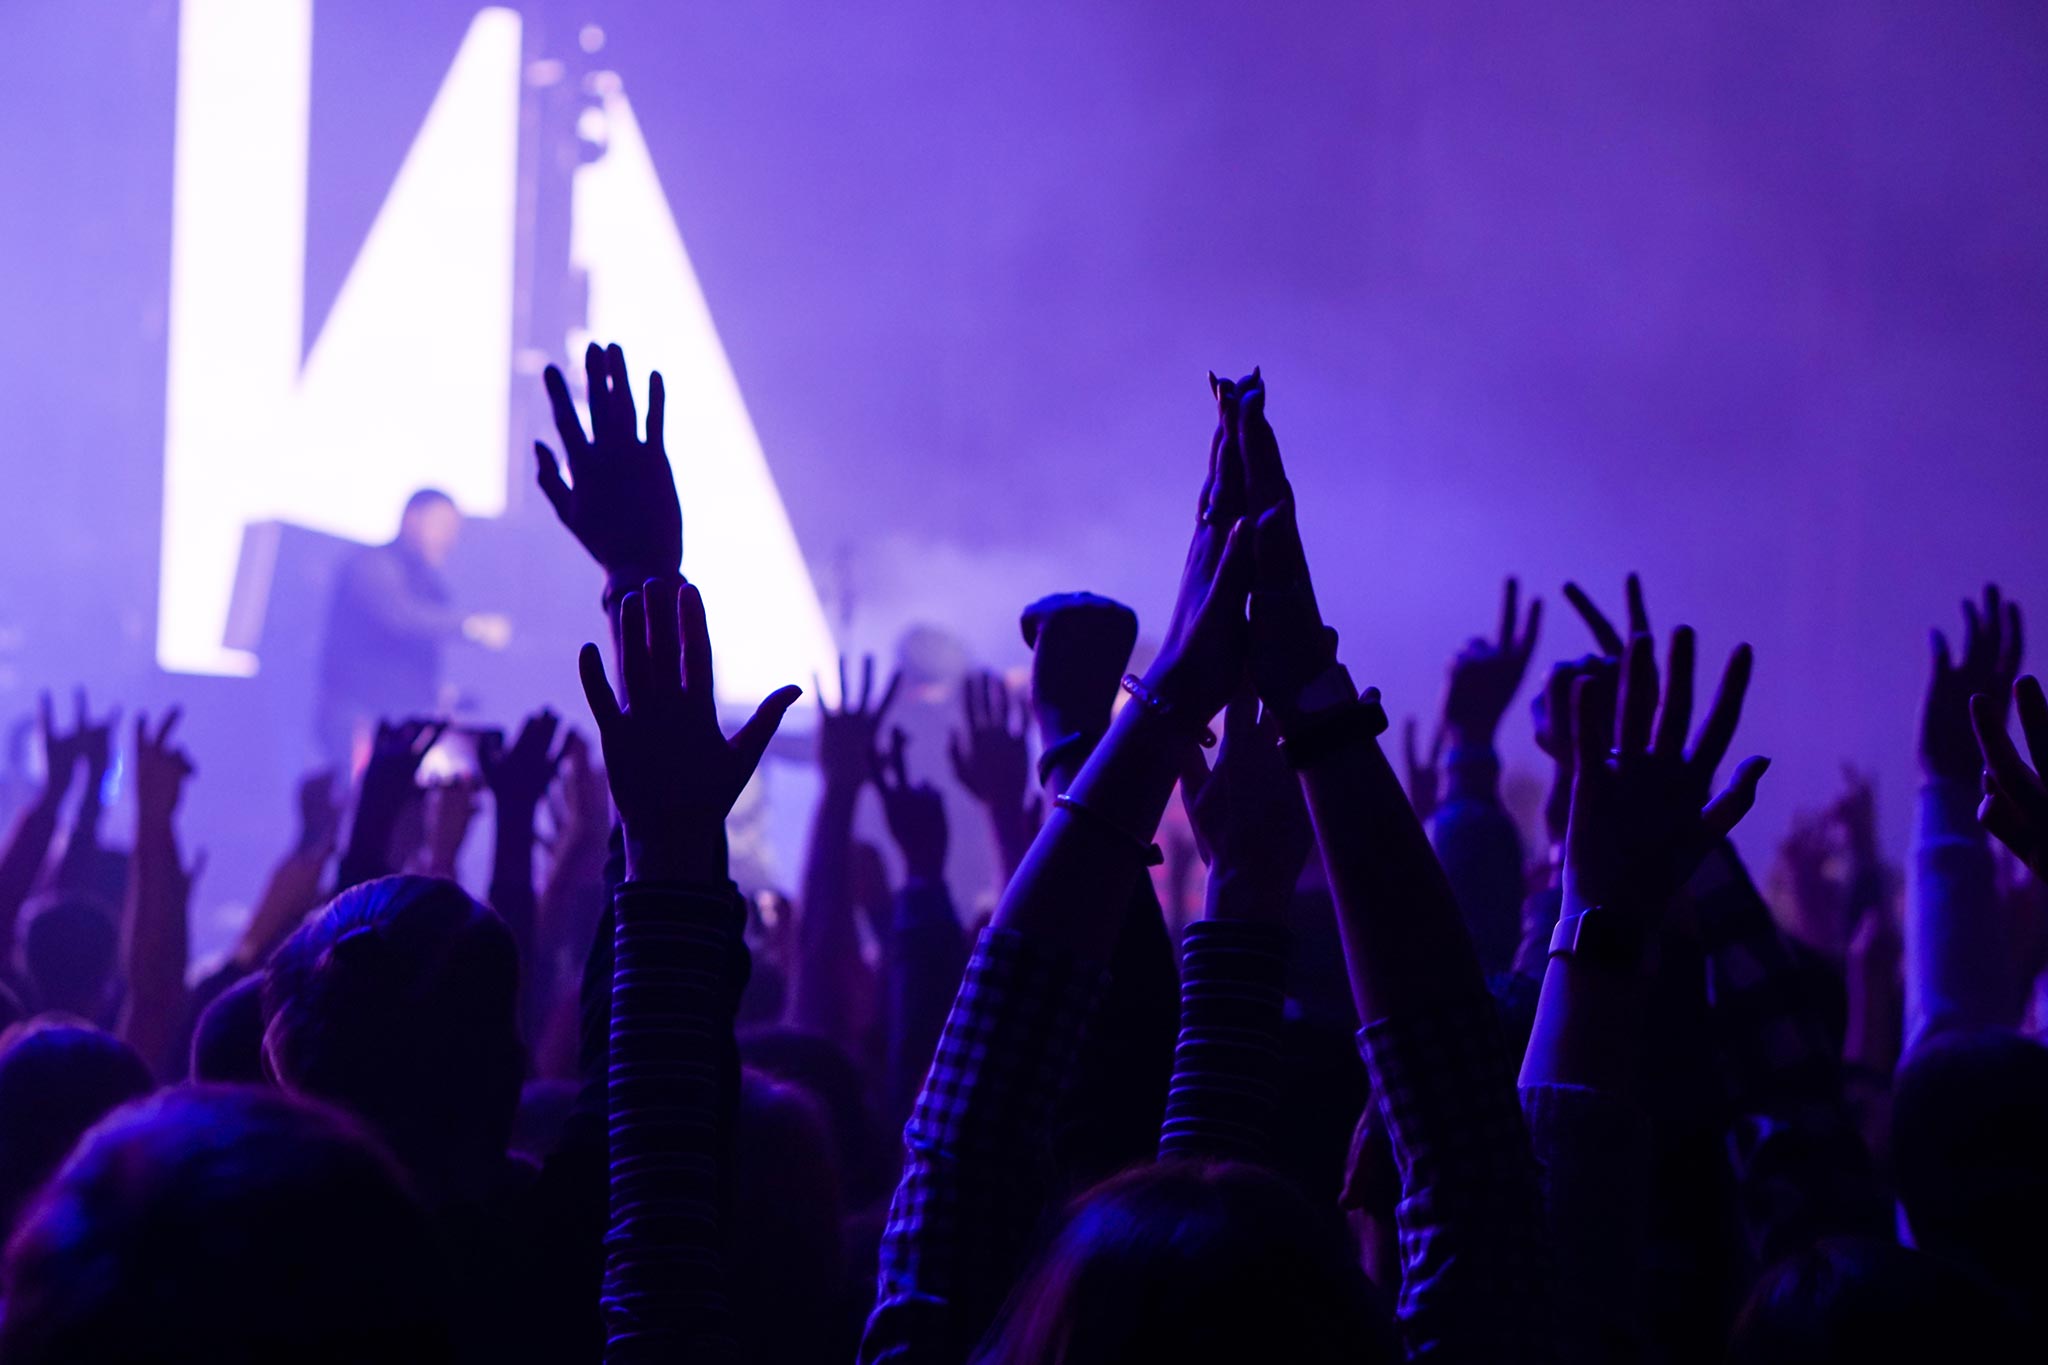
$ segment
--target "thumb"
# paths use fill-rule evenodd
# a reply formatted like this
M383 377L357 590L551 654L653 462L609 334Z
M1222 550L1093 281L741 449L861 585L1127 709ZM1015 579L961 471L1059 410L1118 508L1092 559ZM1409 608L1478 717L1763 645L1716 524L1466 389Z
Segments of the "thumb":
M732 750L740 756L749 775L755 770L787 711L803 695L801 687L787 685L770 694L734 735L729 743Z
M1727 787L1709 803L1702 813L1702 819L1711 837L1717 840L1726 836L1753 807L1760 780L1769 766L1769 759L1751 756L1740 764Z

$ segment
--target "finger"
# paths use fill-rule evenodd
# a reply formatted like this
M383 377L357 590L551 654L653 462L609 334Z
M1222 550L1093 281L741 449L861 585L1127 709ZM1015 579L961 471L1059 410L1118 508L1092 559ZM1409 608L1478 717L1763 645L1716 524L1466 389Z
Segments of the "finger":
M652 691L644 695L650 700L671 698L683 685L684 651L679 629L680 602L672 581L649 581L643 589L647 622L648 666L647 674Z
M587 346L585 358L587 401L590 413L592 442L595 447L603 448L612 445L616 425L614 418L614 401L610 390L608 361L604 349L593 342Z
M789 708L802 696L802 688L788 684L769 695L729 741L729 748L742 759L744 770L751 777Z
M1197 505L1198 521L1206 521L1210 513L1216 484L1221 448L1228 432L1228 420L1223 408L1222 383L1212 370L1207 373L1212 399L1218 406L1218 422L1213 431L1206 474Z
M544 443L536 440L534 444L537 480L544 495L559 518L566 519L570 491L564 480L555 455Z
M640 434L636 402L632 393L630 377L621 346L614 342L606 349L611 386L615 401L615 417L620 435L627 441L637 442Z
M1428 756L1428 765L1432 771L1438 767L1446 745L1448 732L1440 719L1433 733Z
M168 709L154 738L154 745L159 748L167 747L171 733L182 717L182 708L174 705Z
M1219 427L1216 448L1215 473L1206 510L1209 520L1225 525L1243 515L1245 508L1245 469L1235 386L1229 381L1221 381L1218 386Z
M1581 617L1593 635L1600 650L1608 657L1618 659L1623 652L1624 642L1612 625L1577 584L1568 581L1562 588L1567 600Z
M691 700L705 710L715 710L715 677L713 648L708 628L708 621L700 590L693 584L684 581L677 594L682 647L682 678Z
M1982 644L1982 624L1976 606L1971 600L1965 599L1962 604L1965 626L1961 658L1963 664L1966 668L1981 662Z
M1538 643L1544 605L1542 598L1538 597L1530 601L1521 642L1516 650L1518 671L1525 670Z
M601 735L610 732L616 725L620 716L619 704L606 675L601 653L595 644L585 642L579 654L579 673L586 701Z
M576 409L565 379L560 369L551 364L544 370L544 384L558 435L564 446L564 455L568 462L571 479L576 478L589 447L582 420Z
M1616 748L1624 754L1644 753L1650 741L1657 702L1658 682L1653 640L1646 634L1636 634L1629 640L1624 658L1614 742Z
M1205 616L1212 612L1231 611L1242 619L1254 572L1250 521L1240 518L1232 526L1201 614Z
M849 692L846 655L841 654L837 660L838 674L838 707L843 712L852 709L852 699Z
M1693 705L1696 643L1694 631L1689 626L1680 626L1674 632L1669 648L1664 695L1652 744L1653 753L1681 759L1689 735Z
M1504 584L1498 639L1498 648L1505 653L1511 652L1514 648L1519 589L1518 580L1511 575Z
M2023 621L2018 603L2008 602L2006 606L2006 622L2003 634L2004 656L2001 662L2001 677L2017 677L2024 660L2023 637Z
M879 724L888 714L896 701L902 681L903 675L900 669L892 671L882 696L873 713L874 723Z
M148 725L148 714L146 710L138 710L134 722L133 747L138 755L146 751L150 744Z
M2036 769L2048 768L2048 699L2037 677L2029 676L2021 679L2015 686L2014 693L2017 713Z
M1952 660L1949 646L1944 632L1937 628L1930 630L1930 641L1933 674L1936 682L1946 679L1953 671L1954 666Z
M868 711L872 702L875 668L875 660L872 654L863 655L861 678L860 710L864 712Z
M2021 757L2006 728L1998 699L1978 693L1970 698L1969 711L1978 746L1992 777L2005 792L2023 807L2044 792L2042 779Z
M74 689L75 729L81 731L88 727L88 700L86 691L82 686Z
M624 706L628 709L647 704L654 697L647 637L647 602L642 590L627 592L621 604L620 647L621 682Z
M894 784L898 788L908 787L906 758L907 754L908 736L904 729L900 726L892 728L887 758Z
M1732 653L1693 749L1687 760L1708 783L1728 750L1737 727L1753 667L1753 653L1749 645L1745 643L1737 646Z
M1754 805L1759 782L1769 766L1769 759L1761 757L1750 757L1739 765L1728 786L1709 803L1702 813L1702 821L1711 839L1718 840L1726 837Z
M1248 510L1255 515L1289 497L1290 492L1275 435L1264 413L1266 394L1261 374L1255 369L1250 387L1239 394L1239 413L1240 445L1244 461Z
M1651 629L1640 581L1639 574L1632 572L1627 576L1625 587L1629 627L1631 635L1650 634Z

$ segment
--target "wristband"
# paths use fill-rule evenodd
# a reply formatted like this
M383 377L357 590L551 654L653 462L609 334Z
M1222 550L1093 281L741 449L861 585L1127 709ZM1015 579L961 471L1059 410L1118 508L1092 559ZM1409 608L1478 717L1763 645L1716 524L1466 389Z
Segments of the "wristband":
M1072 797L1063 794L1055 798L1055 805L1072 813L1083 823L1091 825L1108 833L1137 851L1147 867L1159 866L1165 862L1164 853L1157 844L1139 837Z
M1201 719L1189 720L1177 706L1162 698L1134 674L1125 674L1121 681L1122 690L1129 694L1135 702L1145 707L1154 715L1187 729L1194 730L1199 743L1205 748L1214 747L1217 741L1214 732Z
M1354 702L1300 719L1280 741L1282 754L1291 767L1298 771L1351 743L1372 741L1389 727L1377 687L1369 687Z

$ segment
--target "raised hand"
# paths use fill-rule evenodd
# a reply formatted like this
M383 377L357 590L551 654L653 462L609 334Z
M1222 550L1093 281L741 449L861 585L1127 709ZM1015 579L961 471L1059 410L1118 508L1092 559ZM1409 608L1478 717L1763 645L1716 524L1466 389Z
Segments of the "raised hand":
M2004 600L1996 584L1986 587L1982 608L1967 600L1962 603L1965 625L1961 658L1952 660L1948 639L1938 628L1931 632L1932 671L1924 701L1918 753L1925 776L1957 781L1974 781L1981 767L1979 746L1972 730L1973 697L1985 696L1998 729L2003 730L2022 657L2022 625L2018 605Z
M1618 690L1602 676L1581 678L1573 687L1571 706L1575 767L1564 867L1564 912L1569 915L1593 906L1617 909L1651 926L1717 840L1726 836L1750 808L1768 760L1745 759L1727 788L1710 800L1705 795L1739 716L1740 696L1728 683L1748 651L1744 645L1731 660L1715 703L1690 750L1686 747L1693 706L1695 640L1691 628L1680 626L1673 634L1661 699L1653 642L1639 633L1626 645Z
M1604 677L1611 688L1618 662L1600 655L1588 655L1555 664L1532 701L1535 738L1540 749L1554 761L1554 777L1545 808L1546 828L1552 847L1561 846L1565 838L1575 761L1571 722L1571 695L1578 680L1583 677Z
M719 886L728 878L724 822L800 688L788 685L771 694L729 740L720 729L716 713L712 648L702 598L694 584L657 579L626 595L620 608L622 697L614 693L597 646L586 643L578 660L584 691L598 728L611 789L623 825L628 876L636 880L680 880Z
M857 700L848 685L847 660L842 655L838 667L840 707L836 710L826 701L822 683L814 677L814 688L819 696L818 763L827 787L843 793L857 791L874 773L874 756L878 750L880 730L897 696L901 682L901 671L892 672L878 702L874 697L875 656L864 655L861 666L861 686Z
M1403 746L1406 777L1405 786L1418 819L1428 822L1438 805L1441 778L1440 763L1446 737L1445 727L1439 725L1436 729L1426 756L1417 747L1417 721L1411 716L1403 724Z
M943 880L948 844L948 828L943 800L937 790L928 783L912 783L907 776L905 757L908 741L903 728L893 728L888 748L873 755L873 776L891 834L903 856L910 879L935 882Z
M1619 662L1628 643L1578 584L1567 581L1563 590L1568 601L1591 631L1602 655L1612 661ZM1650 627L1639 576L1631 572L1626 579L1625 589L1629 637L1650 634Z
M1984 796L1978 808L1978 818L1988 831L2014 852L2040 878L2048 879L2048 785L2042 777L2048 770L2048 700L2038 679L2028 675L2011 689L2033 764L2023 759L2008 733L2003 698L1982 694L1970 698L1970 714L1983 762Z
M89 797L96 797L111 761L111 737L120 715L118 708L99 721L91 719L86 691L81 687L74 690L74 724L70 731L60 731L56 726L52 701L47 691L39 697L39 724L46 757L46 788L59 794L68 790L79 766L84 765L87 771Z
M396 811L413 798L418 771L427 753L439 742L449 722L415 717L396 724L379 720L370 754L362 775L358 805L359 813L365 809L390 812L395 819Z
M508 749L503 731L492 729L477 736L477 764L499 807L515 806L530 811L536 809L550 786L564 754L553 746L560 719L551 709L545 708L525 719L517 738Z
M454 879L457 874L461 850L479 807L479 782L475 776L463 775L437 783L426 791L423 798L427 804L422 858L426 874Z
M1275 922L1283 917L1314 842L1314 833L1297 778L1281 754L1277 721L1270 712L1262 714L1256 696L1248 686L1226 706L1222 739L1214 769L1207 767L1197 749L1187 751L1180 788L1200 855L1209 865L1209 913L1212 918L1257 918Z
M1090 748L1108 728L1118 689L1136 643L1138 624L1135 612L1121 603L1089 593L1063 593L1040 599L1027 607L1020 620L1025 643L1033 649L1031 702L1046 755L1056 761L1064 744L1069 753Z
M572 729L565 734L559 754L558 778L549 800L553 833L552 851L557 853L580 840L605 838L610 823L610 794L603 775L592 765L589 745L580 732Z
M964 728L949 735L949 758L957 781L985 806L1002 809L1021 807L1029 781L1028 739L1021 705L1014 706L1006 685L997 673L985 671L971 674L963 681L962 694Z
M585 360L591 431L587 437L561 371L550 364L543 378L568 466L568 482L552 449L536 441L538 483L560 519L606 572L610 591L623 591L645 580L675 575L681 562L682 536L680 506L664 444L665 385L658 370L650 378L645 440L640 439L638 417L621 348L615 344L603 349L593 343L587 348Z
M1542 612L1541 598L1531 600L1525 619L1518 622L1518 582L1511 576L1504 585L1499 632L1495 641L1474 637L1452 662L1444 702L1443 723L1455 747L1491 748L1498 724L1524 678L1539 635Z
M147 713L138 713L134 725L135 785L140 821L169 823L182 797L185 782L197 771L187 753L175 744L172 734L183 712L174 707L165 713L161 725L152 733L149 728Z

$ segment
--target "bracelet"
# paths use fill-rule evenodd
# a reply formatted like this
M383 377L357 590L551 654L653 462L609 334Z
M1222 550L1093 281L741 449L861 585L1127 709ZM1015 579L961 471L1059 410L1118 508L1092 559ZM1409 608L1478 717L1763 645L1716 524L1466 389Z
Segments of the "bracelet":
M1388 728L1388 721L1377 687L1368 687L1355 703L1318 714L1293 727L1292 732L1281 739L1280 748L1289 765L1299 771L1350 743L1371 741Z
M1165 862L1164 853L1156 843L1145 840L1131 833L1083 803L1063 793L1055 798L1056 807L1069 811L1084 823L1091 824L1137 850L1147 867L1159 866Z
M1127 674L1121 680L1121 688L1137 702L1162 719L1198 731L1198 741L1204 749L1214 747L1217 741L1212 729L1199 720L1189 725L1179 708L1162 698L1134 674Z
M1038 780L1041 787L1049 782L1052 769L1069 756L1073 750L1088 748L1099 741L1100 735L1077 731L1069 734L1049 744L1042 752L1037 763Z

